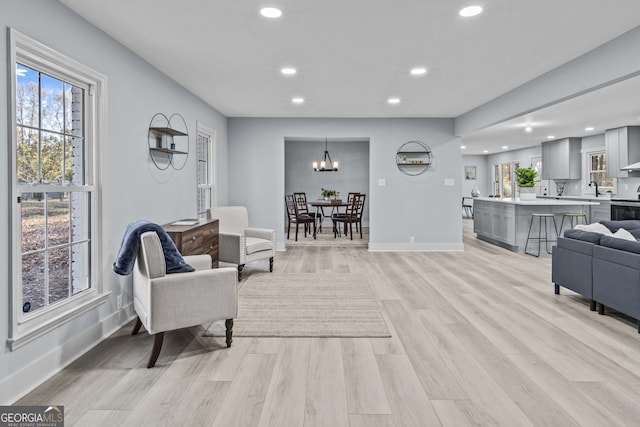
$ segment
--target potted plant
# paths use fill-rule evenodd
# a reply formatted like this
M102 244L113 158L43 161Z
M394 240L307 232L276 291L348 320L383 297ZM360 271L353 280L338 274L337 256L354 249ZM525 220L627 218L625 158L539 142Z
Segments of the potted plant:
M535 199L536 197L534 188L535 184L535 179L537 176L537 172L533 168L529 167L520 168L515 171L519 187L520 187L520 199L526 200Z
M337 191L329 189L326 189L322 188L321 191L321 195L325 200L329 200L333 195L334 200L335 198L336 200L339 194Z

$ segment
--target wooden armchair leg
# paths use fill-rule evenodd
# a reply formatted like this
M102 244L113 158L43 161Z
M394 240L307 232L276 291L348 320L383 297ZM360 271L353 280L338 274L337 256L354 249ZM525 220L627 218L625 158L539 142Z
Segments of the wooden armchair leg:
M269 271L272 272L273 272L274 257L270 257L269 260Z
M147 368L152 368L155 364L157 360L161 350L163 344L164 332L160 332L154 335L154 343L151 355L148 361Z
M241 281L242 277L242 272L244 265L244 264L238 266L238 281Z
M136 335L139 331L142 325L142 323L139 317L139 315L136 320L136 324L135 324L133 329L131 333L131 335Z
M227 347L230 347L232 343L232 335L233 323L233 319L227 319L225 320L226 334L226 343Z

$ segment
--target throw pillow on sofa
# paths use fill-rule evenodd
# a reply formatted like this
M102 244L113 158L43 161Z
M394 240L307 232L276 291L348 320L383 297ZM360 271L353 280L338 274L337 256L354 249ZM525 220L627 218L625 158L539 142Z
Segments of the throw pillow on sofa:
M630 232L627 230L623 228L619 228L612 236L613 237L626 240L633 241L637 241L636 237Z
M579 224L575 226L575 229L585 231L597 233L607 235L611 235L612 231L606 226L600 223L593 223L587 225Z

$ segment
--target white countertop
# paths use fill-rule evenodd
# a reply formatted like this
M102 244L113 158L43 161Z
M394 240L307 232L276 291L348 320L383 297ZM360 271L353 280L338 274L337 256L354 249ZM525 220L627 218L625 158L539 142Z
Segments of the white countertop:
M545 196L538 196L538 198L550 199L569 200L587 200L600 202L604 202L611 201L611 197L602 195L598 197L593 196L595 195L575 196L571 195L565 196L558 196L549 195Z
M564 199L564 198L560 200L555 198L537 198L534 200L522 200L518 198L498 198L478 197L473 200L497 203L501 203L518 205L541 206L560 206L593 205L599 205L599 202L591 201L580 200Z

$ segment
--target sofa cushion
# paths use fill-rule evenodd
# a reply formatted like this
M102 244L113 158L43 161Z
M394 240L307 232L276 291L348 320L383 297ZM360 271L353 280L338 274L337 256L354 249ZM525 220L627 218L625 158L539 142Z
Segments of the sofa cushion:
M253 253L272 249L272 245L271 241L259 238L251 237L246 237L246 254L249 255Z
M564 232L564 237L568 239L580 240L583 241L595 244L599 244L601 238L604 234L594 232L577 229L569 229Z
M640 229L640 220L603 220L598 222L608 228L612 232L616 232L619 228L623 228L628 230L635 229Z
M634 240L632 241L618 238L611 236L602 236L600 240L600 246L607 247L633 253L640 254L640 242Z

